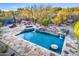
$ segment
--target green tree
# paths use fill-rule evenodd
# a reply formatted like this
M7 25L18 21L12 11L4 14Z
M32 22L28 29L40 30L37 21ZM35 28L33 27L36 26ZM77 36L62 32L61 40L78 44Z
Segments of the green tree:
M41 22L42 25L46 26L50 24L50 17L48 16L44 18Z
M7 20L10 19L9 17L5 16L0 18L0 22L2 23Z
M21 11L25 9L23 8L17 8L17 11Z
M59 11L63 9L59 7L55 7L57 8L53 8L52 10L57 11Z
M0 29L0 33L4 32L2 31L4 30Z

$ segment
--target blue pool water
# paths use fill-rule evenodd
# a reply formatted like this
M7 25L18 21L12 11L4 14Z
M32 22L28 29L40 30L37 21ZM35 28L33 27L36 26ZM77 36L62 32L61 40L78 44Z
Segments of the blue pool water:
M62 49L64 41L64 39L60 39L59 37L47 34L43 33L33 32L35 31L31 31L29 32L24 32L17 35L17 37L23 38L23 39L31 42L43 47L47 49L51 50L60 54L61 54ZM51 44L55 44L58 45L58 49L56 50L52 50L51 48Z

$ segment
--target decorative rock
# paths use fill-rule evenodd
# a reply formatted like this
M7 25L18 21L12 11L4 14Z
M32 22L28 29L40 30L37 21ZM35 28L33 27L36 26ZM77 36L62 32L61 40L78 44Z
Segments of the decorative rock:
M50 53L50 56L57 56L53 53Z

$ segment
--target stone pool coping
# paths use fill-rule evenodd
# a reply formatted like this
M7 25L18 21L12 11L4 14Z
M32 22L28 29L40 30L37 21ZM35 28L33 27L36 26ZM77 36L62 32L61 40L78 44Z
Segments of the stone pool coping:
M6 36L6 38L1 40L3 42L8 45L17 52L21 55L24 56L50 56L50 54L52 55L56 55L54 56L59 55L51 51L41 47L37 45L27 41L20 38L15 37L17 36L12 35L12 36L7 38ZM9 40L9 38L10 38L10 39ZM27 50L27 51L26 52L26 50Z
M40 49L44 51L46 51L44 55L46 55L46 52L48 54L52 53L58 56L59 54L53 51L47 49L36 44L32 43L29 41L25 40L21 38L19 38L16 36L15 35L16 38L24 41L30 43L30 45L35 46L35 47Z
M53 51L47 49L35 44L21 38L18 38L16 35L23 31L25 29L20 27L21 29L22 30L16 29L14 30L12 29L13 30L7 33L4 33L3 35L3 39L1 41L8 45L17 52L21 55L24 56L58 56L59 54ZM17 31L15 30L19 30L20 31ZM10 34L9 35L9 33L10 33ZM5 34L6 34L6 35L5 36Z
M53 51L47 49L43 47L41 47L33 43L31 43L21 38L17 38L16 35L22 32L25 28L25 26L23 25L21 26L18 27L20 28L13 28L7 31L3 30L6 32L4 33L3 34L3 39L1 39L2 42L8 45L14 50L20 54L22 56L51 56L49 55L54 56L60 56L60 55L64 56L65 54L64 55L64 50L68 49L67 48L66 43L67 39L64 40L64 44L63 45L61 54L59 54ZM72 55L72 54L71 53L71 55Z

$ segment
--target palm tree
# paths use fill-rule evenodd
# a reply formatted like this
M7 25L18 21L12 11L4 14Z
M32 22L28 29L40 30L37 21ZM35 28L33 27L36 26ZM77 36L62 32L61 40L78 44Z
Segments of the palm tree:
M9 10L11 11L8 11L12 14L12 18L14 22L14 24L16 24L16 20L15 15L16 17L16 11Z
M15 11L11 11L12 13L12 18L14 22L12 26L9 27L11 28L16 27L16 17L15 19L16 14Z
M16 20L15 15L14 13L13 16L14 24L16 24Z

